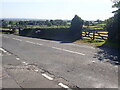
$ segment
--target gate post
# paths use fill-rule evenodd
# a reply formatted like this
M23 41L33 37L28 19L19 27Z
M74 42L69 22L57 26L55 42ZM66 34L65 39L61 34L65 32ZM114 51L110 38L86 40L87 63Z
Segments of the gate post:
M95 31L93 31L93 39L92 40L96 39L95 38Z

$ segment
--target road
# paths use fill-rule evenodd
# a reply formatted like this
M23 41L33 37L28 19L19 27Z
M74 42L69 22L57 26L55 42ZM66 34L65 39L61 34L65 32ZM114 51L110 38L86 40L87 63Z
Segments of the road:
M58 82L62 82L61 81L66 85L70 87L75 86L81 88L118 88L118 67L117 65L113 65L111 64L106 62L100 61L96 58L94 58L96 53L99 51L100 51L100 49L90 45L84 44L65 43L61 43L58 41L53 41L40 39L24 37L13 35L2 34L2 48L10 52L16 56L25 64L33 65L40 69L41 70L43 70L53 77L56 81L56 78Z
M18 89L23 90L23 88L60 88L58 89L62 90L62 86L61 88L60 85L59 86L56 82L52 81L52 78L48 77L46 73L43 71L37 68L36 66L32 65L26 65L26 63L22 63L22 62L17 56L6 51L3 51L2 56L2 66L3 68L0 67L1 70L2 68L2 79L1 78L0 80L2 80L2 86L2 87L0 86L2 88L20 88ZM45 77L46 75L47 77L47 78ZM1 77L1 72L0 75Z

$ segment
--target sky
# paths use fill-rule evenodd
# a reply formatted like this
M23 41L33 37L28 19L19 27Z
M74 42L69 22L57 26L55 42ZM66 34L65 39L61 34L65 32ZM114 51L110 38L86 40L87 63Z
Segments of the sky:
M112 16L113 16L112 11L113 11L112 7L113 3L112 4L111 0L0 0L0 11L2 14L1 13L0 18L25 18L48 19L65 19L70 20L75 16L73 15L78 15L80 17L84 20L96 20L98 19L103 20L107 19Z

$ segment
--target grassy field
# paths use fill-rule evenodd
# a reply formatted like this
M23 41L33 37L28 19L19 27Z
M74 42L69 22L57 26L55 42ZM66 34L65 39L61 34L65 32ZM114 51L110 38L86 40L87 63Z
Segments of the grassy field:
M13 29L5 28L0 28L0 30L7 30L5 31L10 30L11 31Z
M93 29L104 29L102 25L91 26L87 26L83 25L84 28Z
M24 27L29 28L69 28L71 26L53 26L41 25L27 25Z

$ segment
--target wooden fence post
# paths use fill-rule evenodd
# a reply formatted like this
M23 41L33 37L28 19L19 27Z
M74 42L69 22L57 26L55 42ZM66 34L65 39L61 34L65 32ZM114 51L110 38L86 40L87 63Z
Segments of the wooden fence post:
M92 40L96 39L95 38L95 31L93 31L93 39Z

